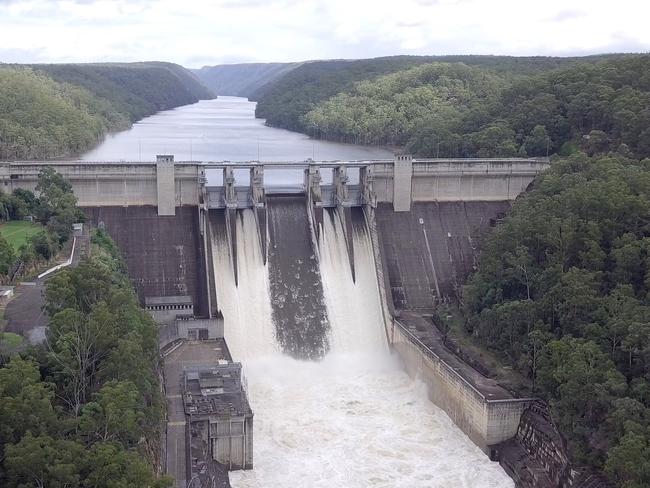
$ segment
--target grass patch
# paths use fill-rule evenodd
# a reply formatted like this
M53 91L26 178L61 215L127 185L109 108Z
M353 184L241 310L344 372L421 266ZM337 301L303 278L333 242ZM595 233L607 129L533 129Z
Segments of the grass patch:
M13 348L20 346L23 342L23 338L19 335L14 333L6 332L4 333L0 333L0 343L5 346Z
M27 345L21 336L17 334L5 332L6 333L0 333L0 363L6 362L12 356L19 353L25 349Z
M0 233L12 246L16 251L34 235L44 229L42 225L26 221L10 221L0 225Z

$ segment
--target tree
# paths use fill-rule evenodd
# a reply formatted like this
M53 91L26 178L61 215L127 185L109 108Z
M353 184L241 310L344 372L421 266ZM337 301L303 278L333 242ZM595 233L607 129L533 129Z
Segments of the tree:
M588 155L592 155L605 152L609 149L609 137L604 131L600 130L592 130L586 137L586 151Z
M533 330L528 334L527 347L528 364L530 369L530 375L532 379L532 388L535 392L537 388L537 374L541 357L542 357L545 352L546 344L550 342L552 338L551 334L543 330L543 324L539 321Z
M82 486L89 488L129 488L133 487L152 488L164 488L172 486L172 480L168 478L155 479L151 469L136 453L122 450L116 444L108 443L96 443L89 453L89 473Z
M524 146L528 155L531 156L548 156L550 148L551 140L547 133L545 125L536 125L532 130L525 140Z
M650 435L632 431L627 433L621 438L619 443L609 451L605 468L607 472L621 488L643 488L650 485Z
M59 249L58 242L52 239L51 235L45 231L41 231L31 237L30 242L34 252L44 260L48 261L54 257Z
M588 460L592 456L584 448L584 440L602 425L612 407L613 400L626 391L625 377L617 371L612 362L593 342L570 338L565 338L561 340L548 343L545 354L540 360L538 371L539 385L549 394L555 418L563 432L568 434L574 455L583 462Z
M509 157L517 155L517 147L515 143L515 133L506 122L501 121L497 121L484 127L480 130L474 133L468 135L471 146L467 149L467 155L475 155L479 157Z
M100 350L97 346L98 336L103 332L90 326L88 318L78 311L71 309L65 309L54 316L50 321L50 327L48 331L48 342L50 349L48 356L51 360L56 379L62 390L62 397L75 418L79 415L82 406L87 400L90 387L100 360L105 351Z
M10 245L4 237L0 234L0 275L7 276L11 268L14 264L16 260L16 255L13 246Z
M76 291L72 279L72 275L68 268L58 273L47 280L45 288L45 303L44 308L49 317L53 317L58 313L66 309L76 309L78 306Z
M7 445L5 463L7 474L7 488L24 488L28 487L49 488L67 488L80 486L81 475L87 456L83 446L73 441L57 439L47 436L35 436L29 431L16 445Z
M32 215L35 211L39 202L33 192L21 188L17 188L12 193L12 201L15 206L20 208L22 214L18 214L16 209L14 211L13 219L21 219L28 215Z
M93 401L88 403L83 407L79 425L81 431L89 440L110 441L116 441L128 448L136 444L140 438L142 430L140 426L143 416L143 409L142 400L135 385L128 381L122 381L110 380L93 396Z
M36 435L55 433L58 426L58 420L52 404L54 396L52 385L41 381L37 365L32 361L25 360L14 355L6 366L0 368L0 460L2 456L3 447L13 443L17 443L28 431Z
M39 174L39 178L36 190L39 194L39 204L37 212L37 216L42 223L47 225L52 236L56 236L60 244L69 238L72 233L72 224L83 219L83 213L76 206L77 198L73 195L71 184L67 181L51 167L45 167Z

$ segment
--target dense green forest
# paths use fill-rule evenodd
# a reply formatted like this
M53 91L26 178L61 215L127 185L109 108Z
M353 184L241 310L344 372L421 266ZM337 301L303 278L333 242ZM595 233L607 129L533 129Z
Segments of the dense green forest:
M161 425L164 419L164 400L159 388L157 368L159 359L156 327L149 315L140 308L116 247L107 235L99 230L93 237L93 255L74 268L61 272L47 282L45 308L49 318L47 346L36 347L20 354L5 354L0 359L0 485L9 488L39 486L51 488L78 487L98 488L163 487L171 486L171 480L157 477L152 466L159 464Z
M133 122L156 112L196 102L201 99L207 99L215 97L211 91L199 82L193 74L181 66L170 63L154 62L120 64L115 63L103 64L61 64L33 65L34 69L45 73L58 82L65 83L84 88L98 98L109 102L111 107L118 112L127 116Z
M211 93L189 72L180 66L166 63L134 63L122 64L37 65L32 66L0 65L0 159L43 159L76 155L98 143L107 132L128 128L132 122L156 112L212 97Z
M400 146L417 155L425 157L536 156L558 153L567 155L580 148L589 154L602 153L615 149L640 157L650 156L650 55L613 55L599 57L571 58L444 57L445 62L429 63L430 58L404 57L348 62L309 63L294 70L268 87L259 97L257 116L266 117L269 124L305 132L315 137L348 142Z
M369 59L316 61L305 63L290 71L276 80L265 84L252 94L250 98L257 101L256 116L266 119L269 125L308 133L308 125L304 117L310 111L326 100L340 93L345 93L353 90L357 82L374 80L381 76L429 63L463 63L469 66L480 67L495 73L508 73L512 75L528 75L578 63L593 63L616 55L608 55L574 58L540 57L482 56L395 56Z
M489 234L482 248L478 270L465 288L463 298L467 331L532 379L535 393L550 403L557 424L567 439L573 460L604 470L618 487L635 488L650 487L650 160L631 159L615 152L605 156L591 157L581 154L554 161L550 169L537 179L533 189L518 198L509 216Z

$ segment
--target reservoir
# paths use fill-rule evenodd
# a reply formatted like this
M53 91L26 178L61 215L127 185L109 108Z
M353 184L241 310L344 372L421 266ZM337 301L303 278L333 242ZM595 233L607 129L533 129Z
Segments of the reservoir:
M303 134L266 126L264 120L254 118L255 103L239 97L220 97L213 100L204 100L197 103L158 113L135 123L131 129L109 135L98 147L82 155L81 159L87 161L155 161L156 154L174 154L177 161L303 161L309 158L316 160L360 160L393 158L392 152L382 148L315 140Z

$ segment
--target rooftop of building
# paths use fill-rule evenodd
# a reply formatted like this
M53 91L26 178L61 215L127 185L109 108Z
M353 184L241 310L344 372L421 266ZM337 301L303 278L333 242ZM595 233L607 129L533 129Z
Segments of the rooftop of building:
M194 417L198 416L237 417L253 415L242 383L241 363L231 363L223 359L218 364L194 365L186 367L184 373L184 404L186 413Z
M231 361L231 357L224 339L206 341L198 341L180 340L169 344L161 350L164 357L165 383L168 421L167 427L168 465L171 473L178 481L186 481L186 418L183 399L184 368L204 364L216 364L220 361Z

